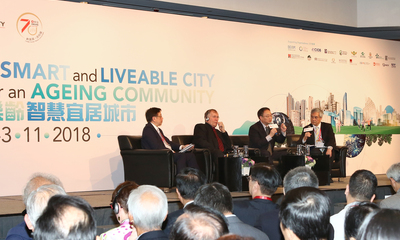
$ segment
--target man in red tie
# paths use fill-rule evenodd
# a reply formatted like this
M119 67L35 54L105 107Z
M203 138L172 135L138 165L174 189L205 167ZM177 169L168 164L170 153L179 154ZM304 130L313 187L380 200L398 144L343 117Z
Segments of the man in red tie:
M159 128L163 122L163 118L161 113L161 109L153 107L146 111L146 117L147 123L144 128L142 134L141 144L143 149L169 149L174 152L174 160L177 168L177 172L186 167L199 168L196 159L195 155L191 152L178 153L188 145L180 145L171 141L164 135L162 130Z
M223 122L219 122L219 116L218 112L214 109L210 109L205 112L204 116L205 122L204 124L197 124L194 129L194 133L193 142L197 148L206 148L210 150L215 167L214 180L218 180L218 158L225 156L223 155L232 149L232 144L229 136L225 129ZM215 128L218 126L218 129Z

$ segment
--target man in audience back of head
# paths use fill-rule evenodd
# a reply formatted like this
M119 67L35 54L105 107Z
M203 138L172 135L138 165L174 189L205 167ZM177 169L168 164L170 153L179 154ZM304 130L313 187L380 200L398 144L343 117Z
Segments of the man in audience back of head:
M33 232L36 224L36 221L42 213L47 205L48 201L52 196L57 195L66 195L65 191L61 186L55 185L44 185L33 191L29 196L28 195L26 209L27 213L24 218L26 224L29 229Z
M343 210L336 214L331 216L330 221L334 228L335 234L335 240L341 240L345 239L344 226L345 218L347 210L351 207L360 202L367 201L372 202L375 198L375 191L377 187L377 179L375 175L371 172L367 170L358 170L354 172L350 178L349 184L346 187L345 193L347 202L347 204Z
M194 154L190 152L179 153L179 151L186 147L188 145L180 145L171 141L165 136L160 128L163 122L163 118L161 113L161 109L153 107L146 111L146 117L147 123L143 129L141 142L142 148L147 149L169 149L175 152L173 156L175 164L176 164L177 172L186 167L199 168L197 164L196 158Z
M164 223L166 226L163 231L169 236L172 227L178 217L184 213L184 210L188 205L193 203L194 197L196 192L200 187L206 183L206 178L204 174L200 170L191 168L184 168L176 177L176 192L180 201L183 205L183 208L168 214L166 221Z
M286 140L286 127L283 123L279 126L280 130L279 132L277 128L272 128L269 126L272 122L273 117L271 112L269 108L263 106L257 113L259 121L250 127L249 132L249 147L254 148L260 148L262 156L269 157L269 161L272 165L274 159L278 158L278 156L274 156L274 150L275 142L282 143Z
M285 176L283 180L284 194L289 191L300 187L309 187L318 188L319 182L317 177L313 170L305 166L301 166L293 169L288 172ZM255 227L261 230L265 233L272 239L284 239L280 228L279 209L276 209L269 212L261 214L257 220Z
M324 192L314 187L300 187L286 192L285 197L282 203L280 210L281 229L284 236L285 240L300 239L327 239L329 231L329 225L330 207L331 203L330 200Z
M242 222L238 217L233 214L233 204L232 197L227 187L219 183L214 182L210 184L204 185L200 187L196 194L194 202L197 206L198 205L211 208L223 214L227 218L229 232L242 236L252 237L256 240L267 240L269 239L267 235L261 231L249 225Z
M92 240L96 239L96 225L93 208L84 200L82 198L65 195L57 195L50 198L47 206L40 217L37 219L35 230L33 234L35 240L65 240L69 239L78 240Z
M49 174L40 173L36 173L31 176L31 177L24 189L23 196L23 201L25 206L27 206L27 200L32 191L36 190L38 188L43 185L52 184L59 185L57 186L63 187L61 182L56 176ZM32 231L27 228L25 221L22 221L22 222L8 231L7 235L6 240L30 240L32 239L31 235Z
M210 208L207 208L193 204L191 204L185 209L185 213L180 216L175 223L171 231L170 239L205 240L213 240L217 239L225 234L229 232L227 224L222 214Z
M273 167L269 165L261 163L258 163L251 167L250 171L249 182L249 192L252 196L252 200L240 201L235 201L234 205L234 209L233 213L241 220L245 223L255 227L256 221L261 214L265 213L278 208L276 204L272 202L271 196L274 194L278 187L281 183L281 178L279 172Z
M396 193L396 194L385 199L380 202L380 207L382 208L386 208L399 209L400 211L400 163L395 163L388 169L386 174L390 181L393 189Z
M205 112L204 116L205 122L204 124L197 124L194 129L193 142L197 148L206 148L210 150L214 164L215 168L214 175L214 181L218 181L219 177L218 174L218 158L223 157L225 153L226 153L232 149L232 143L223 123L224 122L219 122L219 116L218 112L214 109L210 109ZM215 129L218 125L219 130Z
M137 231L138 236L137 240L152 239L168 239L168 236L161 230L162 222L166 219L168 210L168 206L167 199L166 195L158 188L154 186L146 185L141 185L130 193L128 201L129 217Z

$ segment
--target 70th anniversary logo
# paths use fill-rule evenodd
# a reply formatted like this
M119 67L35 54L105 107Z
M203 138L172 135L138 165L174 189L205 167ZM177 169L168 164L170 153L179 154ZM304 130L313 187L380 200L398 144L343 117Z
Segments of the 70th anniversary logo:
M43 25L39 17L32 13L23 13L18 19L16 23L16 27L19 34L24 38L26 42L31 43L33 43L41 39L41 38L44 34L43 27Z

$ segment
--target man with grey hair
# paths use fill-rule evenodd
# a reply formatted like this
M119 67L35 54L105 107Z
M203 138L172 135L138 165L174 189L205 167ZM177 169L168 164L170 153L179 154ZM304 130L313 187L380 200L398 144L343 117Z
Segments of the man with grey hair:
M380 202L380 206L381 208L385 208L400 209L400 163L395 163L388 169L386 174L390 181L393 189L393 190L397 193L385 199Z
M168 236L161 230L162 222L166 219L168 211L168 207L167 198L165 194L158 188L154 186L148 185L142 185L132 191L129 196L128 201L129 216L130 220L133 224L136 229L138 236L137 240L154 239L168 239Z
M336 145L335 134L334 136L332 125L328 123L322 122L322 118L324 114L322 110L318 108L311 109L311 124L304 127L299 142L301 144L315 145L316 147L321 148L325 147L326 149L325 154L330 156L332 159L333 149ZM314 153L318 153L317 151Z
M25 187L23 193L23 200L25 207L27 204L27 200L32 191L36 190L38 188L43 185L49 185L53 184L58 186L63 187L61 181L55 176L50 174L42 173L34 173L30 178ZM9 230L7 234L6 240L31 240L32 238L31 234L32 234L31 230L27 228L25 221L22 221L21 223L14 227Z
M27 213L24 218L26 224L29 229L33 232L37 220L47 205L48 201L52 196L57 195L66 195L65 191L61 186L55 185L44 185L33 191L28 197L27 200L26 209Z
M309 168L304 166L300 166L290 170L285 176L283 182L283 189L284 193L285 193L293 189L301 187L311 187L318 188L319 184L319 181L314 171Z

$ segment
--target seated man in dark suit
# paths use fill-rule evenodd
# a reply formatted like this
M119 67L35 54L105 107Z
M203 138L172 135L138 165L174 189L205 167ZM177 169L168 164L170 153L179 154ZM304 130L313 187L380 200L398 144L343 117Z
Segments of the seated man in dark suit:
M303 144L314 145L318 148L325 147L327 148L325 154L330 156L331 159L333 154L333 149L336 145L335 135L334 135L332 126L329 123L321 122L324 114L322 110L318 108L314 108L311 112L311 124L304 127L301 135L299 144ZM313 154L322 154L318 149L314 149L317 150L311 153Z
M251 167L250 171L249 180L249 192L252 196L252 200L239 201L235 201L233 213L241 220L246 223L252 226L256 226L256 221L261 214L271 211L279 207L272 201L271 197L275 192L281 183L281 177L278 171L273 167L264 163L258 163Z
M219 183L213 182L215 183L208 184L201 186L197 192L194 200L194 204L199 205L204 207L208 207L218 211L226 217L228 225L229 232L240 236L247 237L251 237L257 240L267 240L269 239L267 235L261 231L243 222L236 216L232 213L233 209L233 204L232 197L227 187Z
M259 121L251 126L249 130L249 147L254 148L259 148L262 156L269 157L270 164L273 164L273 159L276 159L280 157L274 155L274 150L275 142L282 143L286 140L286 127L284 123L279 126L280 130L276 128L272 128L269 126L272 122L272 115L270 109L266 107L262 107L257 113Z
M146 111L146 117L147 123L143 130L141 144L143 149L169 149L175 152L180 150L186 147L188 145L180 145L175 143L171 141L166 137L164 135L162 131L159 127L162 125L163 119L160 108L151 108ZM186 167L199 168L197 164L195 155L191 152L187 152L183 153L174 153L174 159L177 168L177 172Z
M223 122L219 122L219 116L218 112L214 109L209 109L204 113L205 123L203 124L197 124L194 129L193 143L195 144L196 148L206 148L210 150L215 167L214 180L218 181L218 158L223 157L225 153L226 153L232 149L232 144L229 136L225 129ZM219 130L215 129L218 125Z
M184 209L189 205L193 203L196 191L203 185L206 184L206 178L204 174L200 170L191 168L184 168L176 177L176 192L180 201L183 205L183 209L177 210L168 214L167 218L162 225L166 225L163 230L169 237L169 235L173 225L178 217L184 213Z

